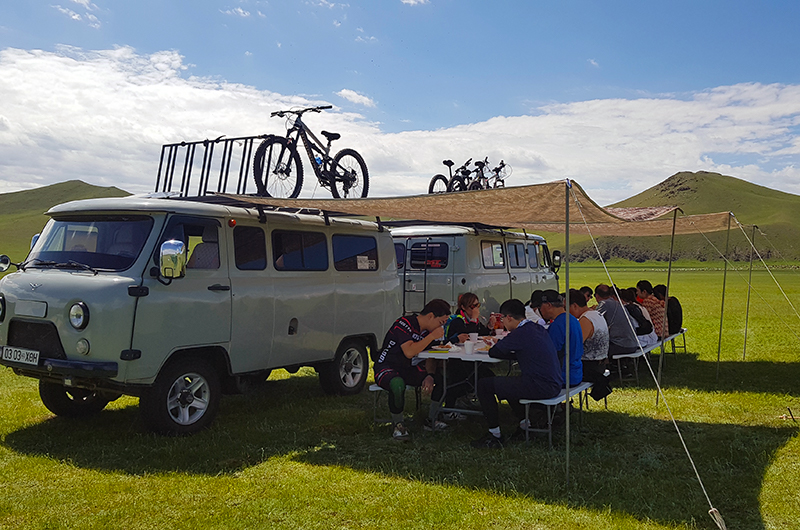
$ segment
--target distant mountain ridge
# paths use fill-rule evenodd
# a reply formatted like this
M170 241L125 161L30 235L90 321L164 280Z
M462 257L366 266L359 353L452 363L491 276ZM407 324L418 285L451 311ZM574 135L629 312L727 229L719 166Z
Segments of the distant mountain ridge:
M79 180L73 180L52 185L23 191L0 194L0 254L8 254L13 261L17 262L25 258L29 249L31 237L41 231L48 218L44 213L51 207L62 203L80 199L127 196L131 193L115 187L102 187L91 185Z
M614 204L609 207L678 206L687 215L725 211L733 212L737 220L744 225L747 236L752 237L752 225L757 225L761 233L756 232L755 245L764 258L800 259L800 248L796 245L800 237L800 196L772 189L718 173L701 171L676 173L660 183L634 196ZM634 238L610 237L598 238L598 245L605 258L617 257L640 261L651 259L667 259L669 252L669 236ZM714 245L722 252L725 247L725 231L713 234L677 236L674 257L705 260L721 259ZM729 257L735 260L748 260L750 247L740 228L734 222L731 229ZM586 238L577 238L571 252L576 260L597 258L596 252Z

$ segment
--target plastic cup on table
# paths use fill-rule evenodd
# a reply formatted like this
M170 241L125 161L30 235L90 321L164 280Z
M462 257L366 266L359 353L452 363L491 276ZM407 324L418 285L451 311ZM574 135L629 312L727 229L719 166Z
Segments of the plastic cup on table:
M475 345L476 343L468 341L464 343L465 351L465 353L469 355L474 353Z
M478 333L469 333L469 341L474 343L478 341Z

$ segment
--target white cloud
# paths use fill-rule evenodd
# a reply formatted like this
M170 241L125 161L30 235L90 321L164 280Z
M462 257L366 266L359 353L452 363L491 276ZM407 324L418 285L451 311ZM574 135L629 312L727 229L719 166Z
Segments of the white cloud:
M374 101L368 97L360 94L352 90L348 89L343 89L335 94L351 102L356 104L361 105L368 107L375 107Z
M219 11L224 14L229 15L239 16L244 18L249 17L251 13L245 10L240 7L236 7L236 8L224 10Z
M429 3L429 0L401 0L402 3L409 5L418 5L425 4Z
M59 5L53 5L52 7L56 9L61 13L66 15L73 20L77 21L81 21L82 19L81 15L67 8L65 8Z
M355 40L357 42L365 42L363 43L376 42L377 38L373 36L361 37L363 36L357 36Z
M97 9L97 6L88 0L70 0L74 3L82 6L86 9L89 10L93 10Z
M330 111L308 116L307 123L315 132L323 129L342 133L333 149L351 147L363 154L370 170L372 196L424 193L432 174L446 171L440 160L450 157L459 165L468 158L488 158L492 165L503 159L515 169L507 184L513 186L570 178L580 183L595 200L604 205L637 193L680 171L716 171L794 193L800 193L800 85L748 84L718 87L688 95L595 100L535 106L529 115L493 118L482 122L435 130L419 130L388 134L357 113ZM4 49L0 56L0 193L76 179L141 192L153 189L161 144L185 140L285 132L285 121L266 118L272 110L329 103L307 97L279 94L239 84L186 76L182 57L173 50L142 56L130 48L95 51L64 47L54 53L37 50ZM338 95L366 98L356 92L343 90ZM303 191L306 196L315 190L310 178Z
M587 61L590 65L594 67L599 68L599 63L594 59L588 59Z

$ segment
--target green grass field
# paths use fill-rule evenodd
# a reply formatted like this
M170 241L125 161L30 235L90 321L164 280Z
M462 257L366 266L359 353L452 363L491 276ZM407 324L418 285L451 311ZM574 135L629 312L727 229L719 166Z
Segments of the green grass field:
M565 483L564 431L559 429L551 452L545 438L487 453L467 447L470 440L482 434L485 426L477 419L454 424L448 433L427 434L420 427L428 403L411 423L413 442L404 445L392 442L388 426L372 424L372 396L334 397L323 395L313 371L305 368L293 376L278 370L261 390L224 399L218 420L210 430L189 438L163 438L142 431L136 398L123 397L94 418L78 421L52 417L39 401L35 381L1 370L0 381L0 528L221 528L500 528L505 529L716 528L707 514L708 507L663 406L656 407L654 386L642 369L642 385L614 389L607 411L593 401L579 433L573 422L569 487ZM800 438L789 409L800 419L799 320L765 272L755 272L746 361L742 361L746 286L738 273L729 273L719 380L715 377L722 271L675 270L671 290L683 303L689 353L666 356L664 390L714 505L720 510L730 529L793 529L799 527ZM626 268L612 272L615 283L627 287L642 277L661 284L667 272ZM606 282L602 268L573 267L569 277L573 286ZM775 272L791 301L797 300L800 283L797 270ZM514 421L504 404L503 428L508 430ZM782 325L770 307L789 325Z

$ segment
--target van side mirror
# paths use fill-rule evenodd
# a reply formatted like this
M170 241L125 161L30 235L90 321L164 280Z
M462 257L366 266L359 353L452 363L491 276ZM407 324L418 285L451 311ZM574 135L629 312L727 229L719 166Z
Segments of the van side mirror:
M553 272L557 272L559 269L562 263L562 256L560 251L558 250L554 250L552 254L552 268Z
M5 272L10 267L11 263L11 262L10 258L6 255L0 255L0 273Z
M186 247L182 240L169 240L162 243L160 248L159 261L159 272L161 276L168 279L181 278L185 276L187 257Z

